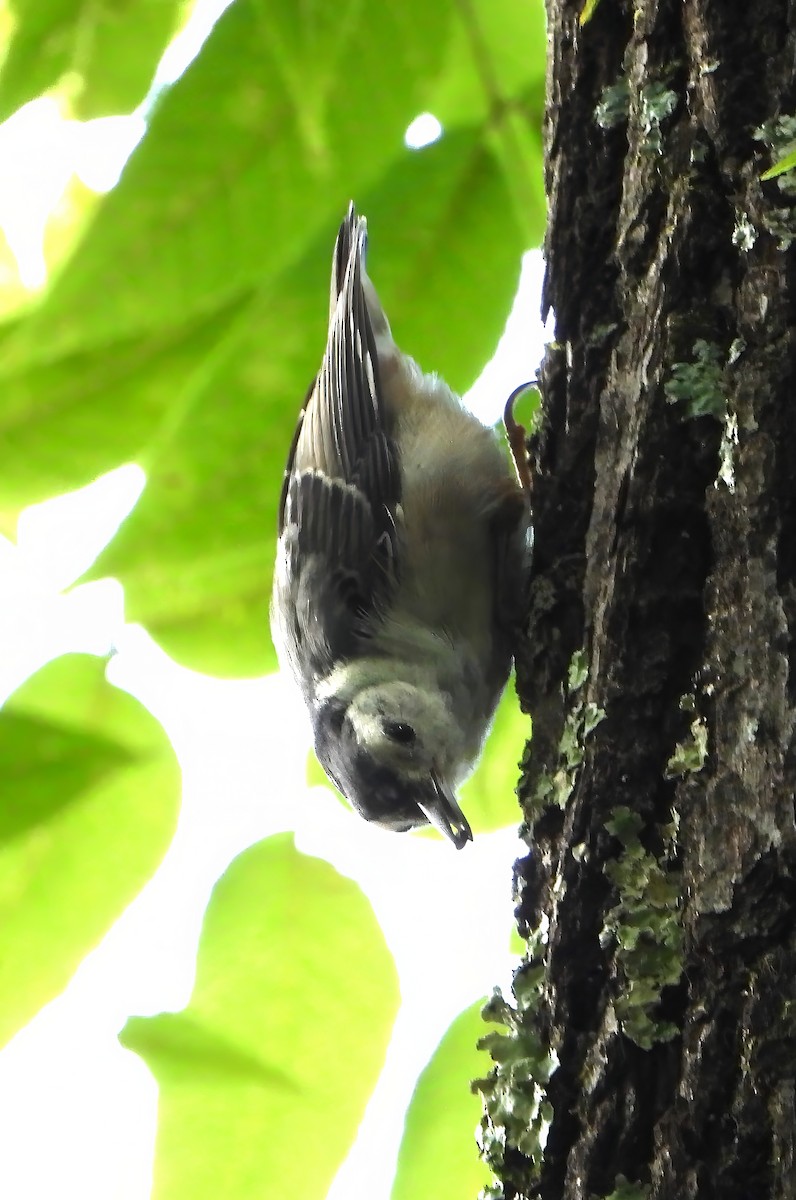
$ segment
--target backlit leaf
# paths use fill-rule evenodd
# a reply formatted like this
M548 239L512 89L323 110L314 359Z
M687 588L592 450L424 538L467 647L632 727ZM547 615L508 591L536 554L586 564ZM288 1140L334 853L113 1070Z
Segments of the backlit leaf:
M174 833L180 790L180 775L174 754L161 727L137 702L105 681L102 661L73 654L49 663L12 696L0 715L0 960L7 986L0 988L0 1046L64 987L84 956L94 947L156 869Z
M273 1193L296 1200L322 1200L351 1143L382 1064L398 1004L396 972L369 904L357 887L324 862L297 853L288 834L263 840L240 855L217 884L207 910L200 944L196 984L189 1006L181 1013L130 1019L121 1036L124 1045L142 1055L160 1083L159 1127L156 1151L154 1198L188 1196L195 1200L258 1198Z

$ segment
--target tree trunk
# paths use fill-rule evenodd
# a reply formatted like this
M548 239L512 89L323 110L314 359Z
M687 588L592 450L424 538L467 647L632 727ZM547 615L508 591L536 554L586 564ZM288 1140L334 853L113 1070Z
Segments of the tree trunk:
M796 624L796 406L793 401L795 173L760 180L796 143L796 7L781 0L739 5L713 0L601 0L589 21L579 25L580 4L548 0L550 55L545 145L549 199L546 302L556 314L557 338L542 371L543 415L533 439L535 562L528 640L518 663L518 688L535 726L520 788L529 853L517 866L518 917L530 946L509 1004L496 995L488 1011L505 1029L485 1038L497 1062L485 1092L484 1150L508 1198L652 1200L791 1200L796 1194L796 993L795 678L791 668Z

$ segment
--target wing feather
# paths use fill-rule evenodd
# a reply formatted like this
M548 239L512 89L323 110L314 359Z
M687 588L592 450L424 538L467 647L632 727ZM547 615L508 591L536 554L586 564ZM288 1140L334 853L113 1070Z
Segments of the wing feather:
M397 511L400 501L400 472L391 423L381 390L378 355L365 288L366 223L351 206L339 230L333 259L329 337L321 368L302 409L289 453L278 514L280 538L272 614L275 636L307 695L313 694L317 684L338 663L366 650L370 617L388 606L397 582L400 557Z

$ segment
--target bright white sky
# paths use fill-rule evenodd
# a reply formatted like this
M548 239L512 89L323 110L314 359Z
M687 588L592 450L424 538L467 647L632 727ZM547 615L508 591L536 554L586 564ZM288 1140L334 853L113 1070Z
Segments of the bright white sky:
M324 857L359 882L370 898L399 967L403 1004L382 1078L365 1119L360 1138L331 1191L331 1200L388 1200L403 1113L418 1074L455 1013L509 977L510 865L523 849L512 830L482 837L460 854L444 843L386 833L349 814L324 789L306 790L307 725L296 699L277 676L257 681L221 681L187 671L165 656L141 628L124 624L122 587L113 580L71 587L99 553L140 494L144 472L131 464L66 497L31 508L20 519L16 546L0 538L0 701L48 659L72 650L104 655L112 645L118 650L107 671L111 681L134 695L160 719L177 751L184 773L183 807L176 839L154 878L78 971L67 989L0 1053L0 1196L13 1200L147 1200L150 1185L158 1090L142 1061L119 1046L116 1035L128 1016L181 1008L189 999L202 914L213 884L232 857L252 842L282 829L295 829L300 850ZM88 123L62 122L54 106L42 100L0 128L0 219L30 287L43 283L42 226L73 170L98 189L111 186L144 127L141 116ZM490 423L517 382L531 377L542 354L543 331L538 319L542 260L537 252L525 256L517 300L496 356L466 399ZM220 10L217 2L198 6L198 26L171 49L158 73L158 87L180 75ZM413 123L406 142L432 139Z

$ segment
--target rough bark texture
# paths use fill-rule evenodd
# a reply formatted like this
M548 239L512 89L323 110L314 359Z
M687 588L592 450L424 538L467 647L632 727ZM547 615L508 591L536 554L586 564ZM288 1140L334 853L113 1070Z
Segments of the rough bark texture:
M796 104L796 6L783 0L740 5L718 0L601 0L590 22L578 25L579 4L548 0L550 59L546 139L550 224L547 237L547 303L555 311L557 339L543 370L543 422L533 441L536 557L528 644L518 666L519 691L534 720L534 739L521 787L530 853L517 869L518 913L531 947L510 1005L496 997L490 1015L506 1029L487 1038L497 1064L486 1093L485 1149L507 1197L760 1200L796 1197L796 832L793 819L796 781L796 404L794 394L794 175L763 182L759 176L794 145Z

